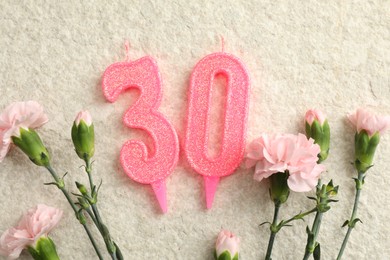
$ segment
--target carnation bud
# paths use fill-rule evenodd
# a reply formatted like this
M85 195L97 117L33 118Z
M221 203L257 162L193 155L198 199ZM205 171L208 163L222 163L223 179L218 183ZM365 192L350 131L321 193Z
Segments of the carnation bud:
M20 135L11 137L14 144L22 150L29 158L33 163L39 166L49 166L50 162L50 157L48 152L41 139L34 129L29 129L19 128Z
M93 157L94 153L94 127L91 116L90 116L89 112L85 111L81 111L76 118L73 125L72 130L72 140L77 154L81 159L85 160L89 160Z
M330 182L326 185L325 186L325 190L329 197L332 197L337 196L338 192L338 187L340 186L334 186L333 182L331 179Z
M321 111L313 110L308 110L305 116L305 122L306 137L314 139L316 144L320 145L321 151L318 156L320 162L324 161L328 156L329 152L330 140L330 128L327 120L325 116Z
M370 137L367 131L363 130L355 134L355 161L354 165L358 172L365 173L372 165L373 160L377 145L379 144L380 138L379 131Z
M222 230L219 234L216 243L215 250L215 254L214 258L217 260L238 260L239 258L239 245L240 239L233 234L229 231L225 230Z
M87 195L88 193L87 188L82 184L76 181L77 182L75 182L78 189L82 195Z

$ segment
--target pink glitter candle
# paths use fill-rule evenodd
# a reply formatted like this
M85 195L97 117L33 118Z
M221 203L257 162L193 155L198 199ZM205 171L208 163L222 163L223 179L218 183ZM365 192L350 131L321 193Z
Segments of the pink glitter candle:
M129 108L124 115L123 120L124 124L130 128L135 128L144 130L152 137L154 145L152 153L148 153L146 145L142 142L137 140L131 140L126 142L121 149L120 158L121 164L126 174L135 181L144 184L151 184L163 212L167 212L166 190L165 179L170 175L177 163L179 151L179 144L176 131L163 115L157 110L160 105L162 95L161 80L157 64L152 57L147 56L132 62L121 62L115 63L109 66L104 73L102 81L103 92L106 99L111 102L115 102L121 93L130 88L138 88L141 93L139 98L134 105Z
M239 59L232 55L222 52L208 55L198 62L191 75L189 93L188 92L189 104L187 112L187 123L184 148L186 156L192 168L199 174L203 175L205 183L206 199L207 208L211 208L218 182L220 177L232 174L239 165L244 155L246 126L248 109L249 90L250 80L246 69ZM227 92L223 126L221 150L217 157L211 157L208 153L208 135L210 123L209 118L211 103L213 81L217 75L223 75L227 80Z

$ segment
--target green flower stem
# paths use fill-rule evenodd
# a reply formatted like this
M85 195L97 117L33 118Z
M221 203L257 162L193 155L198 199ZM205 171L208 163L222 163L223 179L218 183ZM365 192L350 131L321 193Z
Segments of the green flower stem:
M80 222L83 226L94 248L96 253L98 256L100 260L104 259L103 258L90 231L85 222L80 219L80 215L76 206L72 200L69 194L65 188L65 184L64 184L63 180L60 179L54 170L50 165L49 165L45 167L50 173L54 179L57 185L56 185L62 192L65 196L66 198Z
M360 195L362 188L365 176L364 172L358 172L358 177L359 178L355 179L356 185L356 190L354 204L350 220L348 222L348 230L345 236L337 258L337 260L340 260L343 254L352 230L355 226L356 222L360 220L356 217L358 206Z
M84 209L88 214L91 218L95 225L99 225L96 223L98 223L95 217L95 216L92 211L88 208Z
M314 212L316 212L317 209L315 208L312 209L303 213L298 214L287 220L282 222L284 226L289 223L295 220L303 219L306 216Z
M310 256L314 251L316 244L317 239L320 227L323 214L323 212L322 212L317 209L316 210L316 215L313 224L311 232L314 234L313 239L307 242L305 253L303 260L308 260Z
M110 255L113 260L118 260L117 255L117 250L120 251L116 244L113 241L111 237L108 229L104 224L101 217L98 209L96 204L97 200L96 202L91 204L91 206L95 220L94 222L96 226L101 234L106 245L106 247ZM90 160L86 157L85 160L86 163L85 170L87 173L90 185L91 190L91 194L95 187L95 186L93 182L92 173L92 164ZM92 193L90 197L93 197Z
M91 172L92 172L92 164L89 159L85 159L86 164L85 169L85 170L87 173L90 185L91 192L93 190L94 186L94 184Z
M316 207L303 213L298 214L287 220L282 220L279 224L277 220L281 203L279 202L281 201L275 201L275 208L273 221L270 228L271 232L270 236L266 255L265 260L271 260L271 256L273 245L275 238L276 234L279 232L282 227L295 220L303 219L306 216L312 213L317 211Z
M277 221L279 213L279 210L281 205L280 201L275 201L274 204L275 205L274 212L273 221L271 225L270 230L271 231L266 254L265 260L271 260L271 256L274 242L277 231L278 232L277 228L278 224Z
M324 212L321 212L317 210L317 211L313 224L312 230L315 236L314 235L315 242L318 235L321 224L323 213Z
M322 219L323 214L324 213L317 208L316 207L316 212L315 219L314 219L311 231L313 235L312 239L309 238L306 245L305 252L303 259L304 260L308 260L311 254L314 252L318 235ZM318 193L321 189L321 179L319 179L317 186L317 191ZM319 203L317 199L317 205L322 203L324 201L323 200L321 196ZM322 160L320 158L318 162L319 164Z

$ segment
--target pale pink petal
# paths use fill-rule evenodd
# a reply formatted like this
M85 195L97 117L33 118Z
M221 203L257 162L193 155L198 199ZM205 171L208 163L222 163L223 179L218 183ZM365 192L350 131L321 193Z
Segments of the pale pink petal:
M257 161L257 160L252 159L248 158L245 158L244 161L244 167L247 169L251 168L256 165Z
M311 109L307 111L305 117L305 121L311 126L315 119L316 120L320 123L321 126L325 121L326 119L326 116L322 111L314 109Z
M288 185L290 189L296 192L307 192L311 190L316 186L318 182L318 178L313 178L305 179L299 174L292 174L294 175L290 175L287 181Z
M320 147L316 144L315 144L313 139L309 139L303 134L294 135L290 134L285 135L275 135L271 136L263 135L258 139L263 145L263 156L259 156L257 160L253 157L249 159L248 166L256 165L255 169L254 178L255 180L260 181L278 172L282 172L289 171L289 187L295 191L307 191L315 187L321 172L324 171L324 166L317 164Z
M222 230L219 234L215 246L217 257L221 255L223 252L228 251L231 255L232 257L237 253L239 252L239 247L240 239L234 235L234 234L229 231L225 230Z
M11 144L10 142L5 140L3 142L0 138L1 143L0 141L0 161L1 163L7 154L10 148L10 144ZM0 133L0 137L1 139L1 135Z
M62 211L58 209L47 206L43 204L39 204L34 208L30 209L22 218L17 226L10 229L3 233L0 239L0 250L1 254L7 256L11 259L15 259L19 256L21 251L28 246L35 245L36 241L42 236L46 236L58 223L62 216Z
M31 243L28 232L21 230L16 229L14 228L10 228L4 232L0 239L0 251L2 255L7 256L8 256L8 259L17 259L19 256L22 250Z
M390 116L380 116L374 115L362 108L360 108L353 114L349 114L347 117L352 124L356 127L356 131L359 132L363 130L367 131L367 133L371 136L378 132L382 135L390 126Z
M287 147L285 146L287 146L286 142L277 142L276 145L275 149L276 157L279 160L277 161L283 160L284 157L286 153Z
M89 127L92 123L92 118L89 112L87 111L80 111L76 117L75 122L76 125L79 125L81 120L83 120Z
M28 101L26 102L15 102L6 107L0 115L0 143L1 141L0 150L0 162L3 160L9 150L10 144L12 141L11 136L20 136L20 128L31 128L33 129L41 126L49 120L46 115L43 111L43 107L38 103L34 101Z
M275 164L271 164L268 166L268 170L274 172L274 173L277 172L284 172L287 168L288 170L288 166L285 162L281 161L282 162L279 162Z
M261 181L265 178L267 178L276 172L273 171L270 171L269 168L272 164L266 163L268 162L260 161L259 161L256 165L254 176L254 178L255 180L260 182Z
M16 102L11 104L5 109L0 117L0 119L3 123L8 125L8 127L13 126L19 126L27 128L36 128L41 126L49 120L43 111L43 107L38 103L34 101L28 101L26 102Z
M247 153L245 157L245 166L246 168L250 168L254 166L258 160L262 159L263 158L263 154L262 149L263 151L263 145L260 139L256 139L248 146Z
M50 232L58 223L62 216L62 211L58 209L44 205L45 204L39 204L34 208L29 210L26 214L22 219L20 225L24 227L31 234L37 239L41 236L46 234Z
M267 178L275 173L276 172L272 172L268 171L270 172L260 172L262 173L255 172L254 177L253 175L253 179L259 182L263 181L262 180Z
M268 150L264 148L263 153L265 161L266 160L271 163L275 163L277 162L276 158L277 160L276 156L273 155L275 154L273 154Z
M256 139L249 145L246 158L247 157L251 159L255 159L257 160L263 157L262 151L263 151L264 146L261 139Z
M16 124L22 127L29 128L37 128L41 126L47 122L48 120L47 116L45 115L43 111L43 107L38 103L34 101L28 101L24 103L23 109L22 109L16 114L16 118L17 118ZM20 116L23 115L22 117Z

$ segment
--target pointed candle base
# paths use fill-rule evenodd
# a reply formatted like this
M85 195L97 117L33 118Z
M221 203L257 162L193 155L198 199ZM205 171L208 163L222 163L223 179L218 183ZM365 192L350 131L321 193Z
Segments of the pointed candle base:
M167 212L167 206L166 191L166 187L165 180L161 180L153 183L151 183L151 185L158 201L161 209L164 214Z
M210 209L212 206L214 198L218 183L220 178L218 177L203 176L204 178L205 185L206 199L206 203L207 209Z

